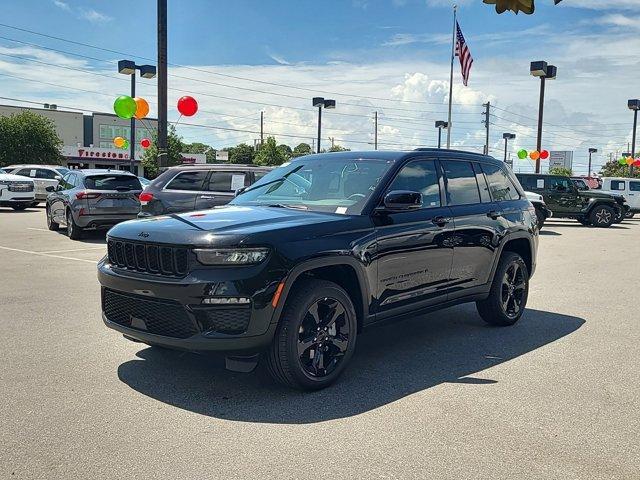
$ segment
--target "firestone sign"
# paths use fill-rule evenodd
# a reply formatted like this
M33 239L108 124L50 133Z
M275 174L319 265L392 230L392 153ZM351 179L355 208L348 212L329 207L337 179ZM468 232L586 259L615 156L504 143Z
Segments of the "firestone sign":
M68 157L88 159L105 159L127 161L129 160L129 153L121 150L96 147L76 147L64 146L62 150L63 156Z

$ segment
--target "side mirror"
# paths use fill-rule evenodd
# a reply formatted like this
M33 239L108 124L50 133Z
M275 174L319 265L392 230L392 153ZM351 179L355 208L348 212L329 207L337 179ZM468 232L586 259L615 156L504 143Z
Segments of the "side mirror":
M408 191L399 190L395 191L391 191L385 195L383 203L386 210L395 211L407 211L421 208L422 204L422 194L414 191Z
M56 187L52 186L47 186L45 189L46 191L51 193L52 192L56 191Z
M60 184L57 186L55 191L62 191L64 189L63 185Z
M53 178L58 181L62 180L62 176L58 175L57 175Z

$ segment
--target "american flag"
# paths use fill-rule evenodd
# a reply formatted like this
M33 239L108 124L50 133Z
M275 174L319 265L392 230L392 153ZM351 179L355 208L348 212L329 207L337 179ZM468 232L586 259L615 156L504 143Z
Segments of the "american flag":
M459 25L457 21L456 22L457 36L455 50L455 56L459 56L460 61L464 87L468 85L468 81L471 68L473 63L473 59Z

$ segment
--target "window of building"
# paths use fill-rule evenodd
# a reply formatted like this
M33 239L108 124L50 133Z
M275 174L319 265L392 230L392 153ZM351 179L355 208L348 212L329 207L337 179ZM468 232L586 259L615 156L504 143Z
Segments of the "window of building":
M422 194L422 206L426 208L438 207L441 206L440 195L440 189L434 160L417 160L409 163L402 168L393 181L388 190L388 191L399 190L403 190L419 192Z
M476 175L470 162L456 161L442 161L445 177L445 189L447 197L447 201L449 205L462 205L480 203L480 195L476 179Z

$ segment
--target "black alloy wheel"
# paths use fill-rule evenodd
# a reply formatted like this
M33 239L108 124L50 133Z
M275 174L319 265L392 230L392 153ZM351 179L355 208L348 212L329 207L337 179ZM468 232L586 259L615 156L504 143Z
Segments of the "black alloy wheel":
M296 282L286 299L275 335L266 357L266 365L269 372L275 380L286 386L303 390L317 390L327 387L336 380L346 367L355 349L357 330L357 317L353 303L346 291L334 282L312 278L307 278Z
M593 226L605 228L609 227L615 220L615 216L616 214L613 208L605 205L601 205L594 207L590 215L590 221Z
M513 260L509 265L504 274L501 287L501 302L503 310L506 316L510 318L517 318L521 312L523 305L523 300L527 285L524 272L519 262Z
M297 351L299 356L299 360L305 372L312 377L324 377L331 374L343 359L346 353L350 335L346 309L337 299L326 297L318 300L310 306L303 318L299 328Z

